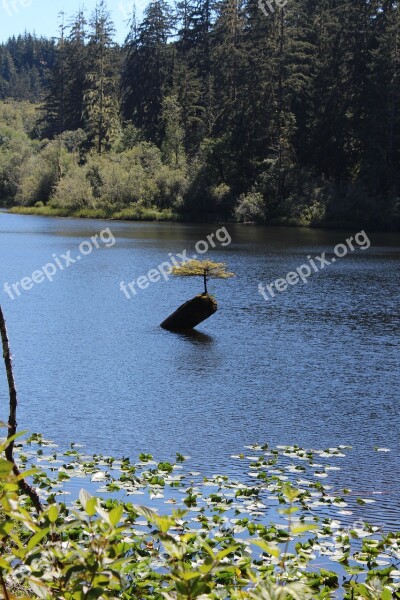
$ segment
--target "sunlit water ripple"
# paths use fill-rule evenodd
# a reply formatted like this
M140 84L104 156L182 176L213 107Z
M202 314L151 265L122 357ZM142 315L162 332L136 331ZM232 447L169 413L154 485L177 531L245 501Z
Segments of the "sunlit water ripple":
M0 285L18 281L69 249L76 253L80 242L109 226L117 241L113 248L101 248L55 277L55 282L38 285L13 301L1 290L1 302L8 321L20 398L19 428L40 432L66 446L72 440L85 444L88 452L136 457L141 450L162 458L174 458L176 451L192 456L191 467L210 475L219 471L235 477L244 476L248 469L230 457L249 443L298 444L307 448L322 448L348 444L354 448L328 480L336 488L351 487L354 493L376 499L376 503L363 507L363 518L397 528L400 514L398 389L400 381L399 336L399 282L400 235L371 233L372 247L364 251L358 250L310 278L309 284L299 284L266 303L257 290L258 283L268 284L322 252L331 253L335 244L345 241L348 233L333 231L257 228L228 225L233 243L210 253L210 257L227 262L237 278L210 284L219 302L219 312L192 334L173 334L162 330L158 324L180 304L201 290L201 282L185 279L153 284L129 302L119 290L119 282L136 279L183 249L193 252L195 243L218 229L216 225L142 224L17 216L0 213ZM0 418L6 419L7 388L3 371L0 375ZM391 452L377 452L374 447L387 447Z

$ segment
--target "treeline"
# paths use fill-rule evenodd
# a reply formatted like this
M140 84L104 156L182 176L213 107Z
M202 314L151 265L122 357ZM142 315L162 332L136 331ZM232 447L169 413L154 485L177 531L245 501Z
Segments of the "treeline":
M56 59L56 47L55 42L26 33L17 37L13 36L6 43L0 44L0 100L11 98L22 101L27 100L33 102L38 102L42 99L47 88Z
M89 18L81 11L61 24L57 43L27 35L10 41L0 47L0 96L42 101L31 137L34 150L12 197L19 203L31 205L39 201L71 210L100 209L114 214L153 208L171 211L192 219L207 216L233 216L242 221L291 223L307 225L360 223L380 227L398 226L400 219L400 24L398 3L388 0L289 0L283 8L265 0L178 0L174 6L163 0L152 0L139 23L133 14L129 34L122 48L115 43L114 28L104 0ZM41 182L43 162L51 166L52 176Z

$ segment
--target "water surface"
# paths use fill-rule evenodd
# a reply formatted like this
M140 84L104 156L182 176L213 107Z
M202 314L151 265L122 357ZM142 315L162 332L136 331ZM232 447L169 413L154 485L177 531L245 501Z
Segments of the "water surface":
M399 429L398 394L400 379L399 336L399 280L400 236L393 234L371 234L372 247L364 251L359 249L302 283L266 302L258 292L258 283L268 284L323 252L331 253L335 244L344 242L350 232L237 226L227 225L233 243L215 248L208 257L226 262L238 277L211 283L210 290L218 299L220 311L193 334L172 334L161 329L158 324L188 298L201 291L201 281L181 278L152 284L129 301L120 290L120 282L136 279L169 258L168 253L194 252L194 245L218 229L218 225L146 224L32 217L0 213L0 298L8 323L19 393L19 428L40 432L64 446L75 440L86 445L89 452L136 457L140 451L150 452L159 458L173 458L177 451L191 456L193 468L208 474L223 472L238 476L244 468L230 457L252 442L301 445L312 449L348 444L354 447L348 458L340 463L342 470L331 477L335 490L346 486L378 503L367 507L372 520L395 527L399 519ZM3 284L18 282L68 250L76 257L80 243L109 226L116 240L114 247L101 247L55 276L54 281L38 284L13 300L3 291ZM5 419L8 399L5 375L0 371L0 418ZM391 452L375 452L374 447L390 448Z

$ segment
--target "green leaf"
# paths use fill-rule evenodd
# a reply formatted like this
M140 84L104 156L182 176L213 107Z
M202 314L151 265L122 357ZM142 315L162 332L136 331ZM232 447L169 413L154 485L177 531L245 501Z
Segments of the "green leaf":
M116 527L120 521L122 517L124 510L122 505L117 505L114 509L113 508L109 514L109 520L112 526Z
M300 493L299 490L296 489L289 484L286 484L283 488L283 495L287 498L289 502L292 502L296 500Z
M216 560L219 562L223 560L224 558L230 554L235 552L238 548L240 546L236 545L232 545L232 546L218 552L216 556Z
M92 496L86 490L82 489L81 490L79 494L79 500L84 510L86 510L86 506L88 501L89 501Z
M38 469L34 468L32 469L31 469L22 473L17 477L16 478L17 481L20 481L26 478L27 477L33 476L39 474L40 472Z
M280 554L280 550L277 546L268 544L263 540L260 539L256 540L251 540L251 543L259 547L266 553L276 558L279 558Z
M12 521L2 521L0 524L0 539L9 535L13 529L14 525Z
M295 513L299 511L300 509L299 507L295 506L291 506L285 509L279 509L279 514L286 515L290 515Z
M53 504L52 504L48 510L48 511L47 515L50 522L51 523L55 523L58 517L58 513L59 514L57 505Z
M86 513L89 517L93 517L94 516L96 512L97 502L97 498L92 496L92 497L88 499L86 505L85 509Z
M199 566L199 570L203 575L207 575L213 569L214 565L214 561L209 558L205 563Z
M160 516L154 511L148 508L143 506L133 505L133 509L136 513L145 518L151 523L157 526L159 530L163 533L167 533L170 527L174 525L174 521L169 517L164 516Z
M202 546L206 551L212 559L214 562L216 557L212 549L208 543L207 542L203 542Z
M13 464L8 461L4 459L0 459L0 478L5 478L9 476L13 468Z
M14 493L18 491L19 489L19 487L17 483L13 483L9 482L5 484L4 483L3 488L5 491Z
M86 600L96 600L101 597L103 596L104 598L104 589L99 587L92 587L86 595L84 596Z
M158 527L162 533L167 533L171 527L174 523L172 519L166 516L158 516L156 522Z
M0 568L8 571L10 568L10 566L8 562L0 556Z
M40 583L35 583L31 581L29 584L31 588L35 595L41 598L46 600L48 597L49 592L48 588L47 588Z
M291 529L291 533L296 534L302 533L310 531L315 531L320 529L321 528L317 525L313 524L300 524L293 526Z
M49 532L49 528L45 528L34 535L32 537L29 541L26 548L28 552L34 549L39 543L43 538L47 536Z
M139 515L145 518L150 522L154 524L157 524L158 514L154 511L146 507L137 505L133 505L133 510Z
M108 512L100 506L96 505L96 511L103 520L104 521L109 524L111 525L109 512Z
M5 447L8 447L11 443L27 434L27 431L23 431L18 433L17 433L12 436L11 436L5 440Z
M181 572L181 576L185 581L189 581L192 579L201 577L201 573L199 572L190 571L186 571L182 573Z

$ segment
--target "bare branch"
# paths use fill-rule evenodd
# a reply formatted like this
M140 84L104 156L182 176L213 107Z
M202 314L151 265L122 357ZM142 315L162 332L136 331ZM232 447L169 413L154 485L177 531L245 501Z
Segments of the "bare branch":
M0 305L0 330L2 342L3 356L7 377L9 392L9 410L8 433L8 440L17 433L17 394L13 372L11 355L5 319ZM28 495L37 511L41 512L43 509L40 499L36 491L22 478L17 482L21 490ZM11 441L8 445L5 452L8 461L13 464L13 471L16 477L19 477L21 474L18 467L15 462L13 451L14 451L14 441Z

